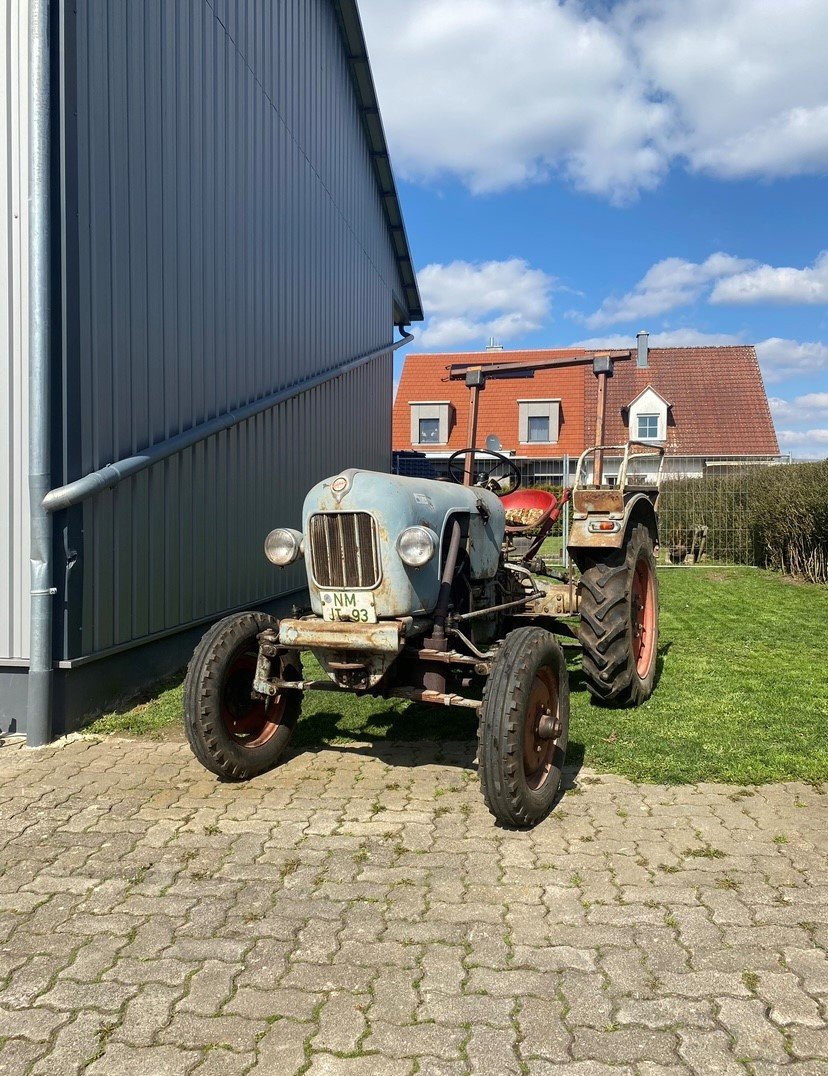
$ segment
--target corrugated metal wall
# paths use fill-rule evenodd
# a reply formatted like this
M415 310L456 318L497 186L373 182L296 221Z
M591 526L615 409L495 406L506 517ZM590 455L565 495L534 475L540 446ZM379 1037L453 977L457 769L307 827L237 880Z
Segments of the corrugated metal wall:
M380 346L392 337L392 299L401 300L398 274L340 36L329 0L178 0L81 0L64 6L64 54L77 57L67 76L65 112L67 174L77 173L76 195L67 182L65 480L72 479L232 408ZM66 542L70 563L64 643L66 658L96 653L294 588L302 578L276 573L262 557L262 540L272 525L298 523L301 498L311 483L345 465L389 467L392 360L389 356L212 439L90 501L70 517Z
M28 86L28 0L2 0L3 19L0 40L0 256L3 262L0 272L0 659L22 660L28 657L29 585L28 459L28 140L27 136Z

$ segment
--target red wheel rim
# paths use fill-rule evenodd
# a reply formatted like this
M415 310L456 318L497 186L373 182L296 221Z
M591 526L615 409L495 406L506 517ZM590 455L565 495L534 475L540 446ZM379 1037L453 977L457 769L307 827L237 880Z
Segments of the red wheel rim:
M269 741L279 728L284 710L284 700L280 695L270 700L252 698L252 690L258 656L257 652L242 652L233 659L227 672L221 695L221 712L222 722L227 733L234 742L248 749L260 747Z
M652 567L647 557L641 557L636 564L632 584L632 606L633 654L638 676L643 679L649 674L655 654L655 629L656 607Z
M558 743L562 731L559 712L559 695L557 678L551 668L545 667L538 671L530 694L524 727L523 759L525 779L530 789L537 790L545 783L554 767Z

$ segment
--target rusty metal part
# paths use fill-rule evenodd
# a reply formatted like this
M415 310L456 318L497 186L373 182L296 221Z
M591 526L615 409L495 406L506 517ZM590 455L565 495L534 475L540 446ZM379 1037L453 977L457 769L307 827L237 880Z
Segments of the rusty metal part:
M453 706L478 710L482 705L481 701L468 698L455 694L412 688L397 688L387 693L391 696L409 700L447 706Z
M622 549L626 533L633 522L641 522L648 526L656 546L658 533L657 518L652 499L645 493L637 493L627 497L623 513L604 513L619 521L619 527L613 531L596 531L590 529L590 523L594 523L601 513L575 515L571 523L568 546L569 550L576 554L579 549Z
M560 736L562 729L562 724L559 716L550 712L546 712L541 717L538 723L537 732L538 737L542 740L552 740L556 739Z
M476 446L479 408L479 395L484 383L484 376L480 367L468 371L466 378L466 383L470 390L471 394L469 413L469 423L467 445ZM473 485L475 453L473 446L468 455L465 467L463 484L469 487Z
M548 616L553 617L568 616L577 614L579 604L577 590L573 583L556 586L549 586L544 594L530 603L527 608L527 612L533 616Z
M462 642L470 651L474 655L483 662L487 661L495 656L493 651L484 652L477 648L473 642L454 625L451 629L451 634Z
M597 406L595 433L596 450L594 458L593 484L598 487L602 486L603 476L604 451L607 393L607 383L611 370L598 369L598 362L596 358L595 370L598 381Z
M575 517L596 513L604 514L623 513L624 507L623 494L621 490L617 489L583 489L575 491L573 495L573 508Z
M404 656L424 662L434 662L448 664L456 664L473 666L477 664L477 659L456 651L439 651L434 649L409 647L404 652Z
M483 608L464 614L453 616L451 622L452 626L457 623L463 622L480 618L495 613L526 606L529 601L538 596L539 591L534 594L528 594L525 598L515 601L504 603L494 606Z
M324 649L341 652L354 651L397 653L401 650L405 626L401 620L387 621L374 624L339 622L329 622L315 617L301 620L286 619L281 622L279 636L282 645L296 649Z
M439 639L445 637L445 628L451 593L462 537L462 524L460 518L454 518L452 522L452 531L445 563L443 568L440 591L434 617L433 637Z
M274 696L286 691L314 691L343 692L348 690L330 680L314 680L290 681L277 678L262 684L256 684L260 694Z
M561 358L541 359L533 361L509 362L487 364L482 368L485 377L499 377L508 378L520 373L530 373L536 370L554 368L560 368L583 365L593 365L596 356L608 358L614 362L622 362L631 360L633 351L627 350L591 352L587 354ZM448 366L448 380L464 380L469 372L480 369L482 367L459 363Z

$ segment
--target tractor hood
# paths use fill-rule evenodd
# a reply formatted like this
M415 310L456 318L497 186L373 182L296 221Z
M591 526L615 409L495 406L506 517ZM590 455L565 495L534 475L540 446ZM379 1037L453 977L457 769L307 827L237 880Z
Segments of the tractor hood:
M505 528L505 511L498 497L489 491L443 482L351 469L319 483L309 492L304 503L302 525L308 580L314 613L322 615L322 592L331 590L372 591L379 619L432 614L438 599L441 569L451 521L457 516L468 523L467 549L472 579L489 579L496 575ZM439 539L437 554L421 568L407 567L398 554L397 541L402 532L413 526L428 527Z

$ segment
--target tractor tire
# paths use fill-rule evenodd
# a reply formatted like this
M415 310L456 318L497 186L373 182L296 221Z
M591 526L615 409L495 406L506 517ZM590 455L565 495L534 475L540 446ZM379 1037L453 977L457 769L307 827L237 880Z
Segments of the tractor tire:
M301 712L302 692L286 692L272 699L260 700L251 697L259 648L257 637L263 630L279 627L274 617L258 612L245 612L228 617L214 625L201 640L188 667L184 688L184 725L189 744L198 761L208 770L227 781L244 781L274 768L285 751ZM288 665L283 663L280 673L301 680L301 666L297 655Z
M531 827L542 821L553 808L560 784L569 733L569 682L563 651L552 633L537 627L523 627L510 632L499 649L483 693L478 736L479 775L484 799L489 810L501 824L512 827Z
M649 530L644 524L638 524L631 529L622 550L608 551L604 558L596 560L584 570L581 578L579 638L582 644L583 673L587 688L596 702L620 707L639 705L652 695L656 673L658 645L658 583L653 543Z

